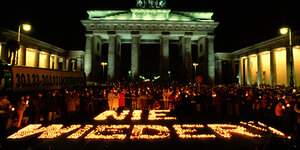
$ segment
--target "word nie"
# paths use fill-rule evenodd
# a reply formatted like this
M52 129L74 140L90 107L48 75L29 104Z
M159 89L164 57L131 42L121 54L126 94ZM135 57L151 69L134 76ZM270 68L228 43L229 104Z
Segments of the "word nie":
M109 111L105 111L94 118L95 121L102 121L106 120L109 116L112 116L114 119L119 120L124 120L128 114L129 114L130 110L123 110L118 116L118 113L116 111L112 110L107 110ZM170 113L170 110L149 110L149 113L148 120L176 120L176 117L167 117L167 114L165 113ZM142 110L135 110L132 112L132 116L131 120L141 120Z

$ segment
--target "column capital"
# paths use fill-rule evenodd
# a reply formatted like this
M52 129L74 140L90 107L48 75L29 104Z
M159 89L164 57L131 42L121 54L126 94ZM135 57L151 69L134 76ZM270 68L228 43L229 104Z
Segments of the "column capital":
M91 32L86 32L85 34L86 38L90 38L93 37L93 33Z
M207 36L208 39L214 39L215 37L215 35L209 34Z
M170 32L161 32L161 36L164 37L169 37L170 36Z
M131 37L140 38L141 36L139 32L140 31L131 31Z
M108 36L116 36L116 31L107 31Z
M185 38L191 38L193 35L193 33L191 32L185 32L184 35Z
M139 35L141 33L138 31L131 31L130 34L133 35Z

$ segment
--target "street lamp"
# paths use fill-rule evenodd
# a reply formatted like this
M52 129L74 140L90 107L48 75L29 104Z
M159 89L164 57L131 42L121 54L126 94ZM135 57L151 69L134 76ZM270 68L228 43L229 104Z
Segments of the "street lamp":
M18 43L20 43L20 40L21 28L25 31L30 31L31 29L31 25L27 24L21 24L20 26L19 24L18 33Z
M290 53L288 54L290 55L288 59L289 59L290 63L290 80L289 85L290 87L294 87L293 69L293 56L292 41L292 35L291 28L283 27L284 28L280 28L280 33L283 34L290 34L288 35L289 43L288 48Z
M198 63L193 63L193 65L195 69L195 76L196 78L197 70Z
M104 68L105 70L105 66L107 66L107 62L102 62L101 64L103 67L103 79L105 75Z
M23 30L28 31L32 30L31 29L31 25L27 24L22 24L18 26L18 30L17 41L17 48L16 48L12 50L11 48L10 53L11 54L13 52L13 56L12 65L16 64L14 63L17 62L18 62L18 51L20 44L20 40L21 30L23 27ZM15 60L17 56L17 60L15 61ZM11 57L9 58L11 58L12 55L9 56Z

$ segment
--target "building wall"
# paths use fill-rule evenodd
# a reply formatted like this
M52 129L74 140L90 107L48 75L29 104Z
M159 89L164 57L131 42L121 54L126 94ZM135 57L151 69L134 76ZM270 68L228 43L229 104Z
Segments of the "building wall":
M270 83L270 75L271 77L270 70L270 52L268 51L266 52L264 52L260 55L262 55L262 70L263 74L262 79L262 83L265 84L269 85Z
M293 56L294 62L294 68L295 70L294 69L295 77L295 84L298 88L300 85L300 58L299 60L300 56L300 46L296 46L298 47L293 48L293 54L294 58Z
M257 67L257 55L251 55L250 58L250 69L251 73L250 71L251 75L251 80L250 84L253 85L253 84L257 84L257 70L258 72Z
M279 85L283 85L287 86L287 77L286 60L286 52L285 48L279 48L274 51L276 51L275 55L276 61L276 66L277 80L277 84Z
M77 62L74 64L83 64L76 61L80 61L84 60L84 51L68 51L52 45L44 42L22 34L21 35L20 49L16 53L16 61L15 65L31 67L35 67L53 69L68 70L69 67L67 65L72 58ZM18 35L16 32L6 29L0 27L0 58L5 61L10 65L12 61L8 61L10 53L6 45L7 42L11 40L16 40ZM75 71L83 71L83 67L75 66ZM59 58L62 58L61 65L59 63Z
M233 71L238 69L239 82L232 82L236 83L252 85L256 83L259 85L261 84L272 85L282 85L289 86L290 75L289 68L290 67L287 56L287 52L289 52L285 50L288 48L289 39L287 35L282 35L244 48L230 53L216 53L215 57L222 61L230 59L238 63L238 67L233 68ZM293 49L293 73L293 78L295 82L295 87L300 87L300 58L300 40L300 35L292 33Z

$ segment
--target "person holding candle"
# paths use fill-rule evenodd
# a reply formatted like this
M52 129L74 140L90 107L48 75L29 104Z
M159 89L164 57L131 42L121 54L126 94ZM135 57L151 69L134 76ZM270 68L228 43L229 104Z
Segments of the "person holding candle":
M21 123L23 118L23 114L26 109L29 105L28 106L28 101L26 104L25 100L25 96L23 95L22 95L17 102L16 110L18 115L18 119L16 127L19 128L21 127Z
M7 95L5 94L4 93L2 97L0 97L0 129L7 129L5 130L9 129L12 121L12 116L14 109L13 111L12 105L8 99L7 100Z

